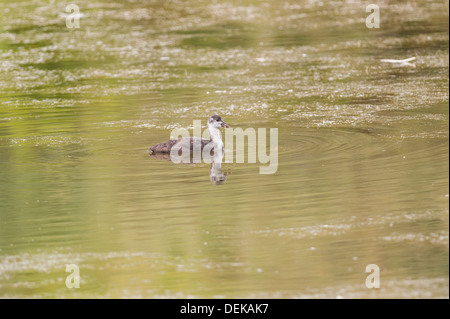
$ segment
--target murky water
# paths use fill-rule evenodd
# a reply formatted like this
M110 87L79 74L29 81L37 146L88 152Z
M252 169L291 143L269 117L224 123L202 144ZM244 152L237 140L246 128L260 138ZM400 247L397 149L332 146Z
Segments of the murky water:
M76 1L82 15L79 29L66 28L65 1L2 1L0 10L0 297L39 298L105 297L304 298L448 298L449 276L449 124L448 1L415 1L399 2L380 1L380 29L365 28L365 4L357 1ZM194 118L205 125L208 115L219 113L232 127L279 128L278 171L270 175L259 174L259 163L223 163L222 168L228 175L224 185L211 184L208 164L183 165L147 156L148 146L168 139L172 128L192 128ZM81 282L79 290L66 288L66 264L79 265ZM380 289L368 289L365 285L367 264L380 266ZM388 64L380 59L403 59L417 57L411 65Z

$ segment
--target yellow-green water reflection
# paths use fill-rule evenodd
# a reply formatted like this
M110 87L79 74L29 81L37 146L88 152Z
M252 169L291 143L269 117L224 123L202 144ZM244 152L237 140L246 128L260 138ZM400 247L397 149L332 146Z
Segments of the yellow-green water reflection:
M365 4L345 2L212 1L77 1L83 16L78 30L65 28L65 3L57 1L0 1L0 297L40 298L81 297L156 297L383 298L448 297L448 107L448 2L409 1L398 4L382 1L380 30L365 28ZM279 136L279 166L276 175L259 175L259 164L222 164L229 174L225 185L215 186L209 180L209 164L178 165L147 156L148 146L168 139L172 127L190 127L194 119L205 121L213 112L221 115L233 127L278 127ZM368 263L381 267L381 289L371 290L364 286ZM80 266L81 288L72 290L65 287L66 263ZM379 59L402 59L416 56L415 67L384 64Z

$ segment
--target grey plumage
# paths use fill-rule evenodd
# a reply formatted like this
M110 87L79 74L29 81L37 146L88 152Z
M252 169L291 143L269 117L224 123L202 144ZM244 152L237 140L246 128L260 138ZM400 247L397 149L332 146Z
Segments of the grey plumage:
M202 151L204 147L211 142L211 140L203 139L196 137L192 137L188 138L185 138L170 140L151 146L149 149L150 154L161 153L170 153L171 150L173 146L179 143L182 143L181 148L186 148L190 149L191 153L194 149L194 140L200 140L201 149Z

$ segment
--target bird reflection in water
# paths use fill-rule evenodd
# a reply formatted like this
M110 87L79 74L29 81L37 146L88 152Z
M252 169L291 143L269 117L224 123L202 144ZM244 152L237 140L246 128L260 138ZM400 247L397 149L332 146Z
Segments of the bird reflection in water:
M222 171L222 164L224 153L219 151L214 153L214 154L202 159L201 163L210 163L209 174L210 180L212 184L217 185L222 185L227 180L227 176L232 173L228 171L226 172ZM158 160L162 160L171 161L170 154L164 153L154 153L149 156ZM196 162L191 154L190 156L190 160L188 161L183 160L182 164L195 164L200 163L197 161Z

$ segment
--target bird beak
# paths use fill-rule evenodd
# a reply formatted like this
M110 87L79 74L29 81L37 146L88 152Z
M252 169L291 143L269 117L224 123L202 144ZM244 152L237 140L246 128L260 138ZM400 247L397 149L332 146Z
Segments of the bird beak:
M227 123L223 122L222 122L221 126L227 128L229 128L229 125Z

